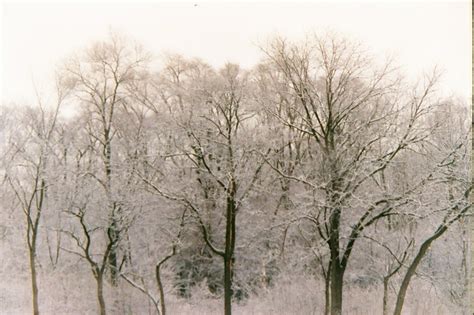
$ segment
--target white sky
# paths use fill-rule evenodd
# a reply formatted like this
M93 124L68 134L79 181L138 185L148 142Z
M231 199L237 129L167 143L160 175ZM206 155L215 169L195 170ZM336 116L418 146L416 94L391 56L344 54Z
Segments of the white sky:
M261 2L257 4L246 2L204 2L196 0L165 3L148 1L136 4L130 2L114 3L109 2L55 3L3 3L2 14L2 67L1 71L2 103L17 102L34 102L33 80L40 91L45 90L52 77L55 66L71 53L86 46L94 40L106 38L110 28L137 40L153 53L177 52L189 57L199 57L218 67L227 61L239 63L247 68L258 62L260 55L258 44L263 42L273 34L278 33L292 37L302 37L306 32L330 29L364 42L376 55L395 54L407 73L413 78L424 70L430 70L436 64L444 70L443 85L446 91L467 99L471 94L471 2L466 0L441 2L423 1L416 2L390 1L344 1L295 3L275 1Z

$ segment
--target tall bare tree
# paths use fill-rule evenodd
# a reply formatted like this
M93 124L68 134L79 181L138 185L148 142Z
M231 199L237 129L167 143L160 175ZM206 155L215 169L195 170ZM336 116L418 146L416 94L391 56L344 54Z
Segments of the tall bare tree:
M217 74L201 63L187 63L180 59L176 64L176 57L165 68L171 76L172 89L162 94L163 107L169 109L173 114L180 113L176 122L184 143L177 144L175 154L169 156L169 163L177 167L188 182L191 175L197 185L179 185L181 192L171 188L165 189L155 180L143 177L153 190L163 197L180 203L189 209L202 233L203 239L212 253L223 259L223 267L224 309L226 314L231 314L232 305L235 254L238 227L237 216L252 191L264 165L263 160L257 153L253 142L251 113L248 109L246 90L247 86L246 74L235 65L227 64ZM184 79L185 75L195 80L200 79L192 76L203 76L200 81L188 81L192 86L186 85ZM196 188L201 191L199 200L194 197ZM150 109L159 107L149 102Z
M55 142L57 137L56 130L58 115L63 100L67 93L65 89L57 88L56 103L52 107L44 104L39 96L37 106L20 108L18 115L18 122L20 127L7 141L7 150L5 156L6 169L5 178L11 191L15 196L24 215L26 240L28 251L31 279L33 314L39 314L38 262L37 253L41 225L47 206L48 189L54 184L54 173L52 169L57 147Z
M381 172L391 165L398 155L412 146L423 141L429 133L422 121L432 105L431 97L437 78L436 74L427 78L423 87L407 91L407 87L402 84L390 61L379 68L372 64L371 58L359 45L332 34L325 37L312 37L300 44L294 44L280 38L275 40L264 50L270 63L278 69L280 81L278 86L287 85L286 97L293 101L286 104L288 110L296 117L291 121L281 115L281 110L270 103L269 108L282 124L293 128L305 134L311 147L310 169L301 170L297 175L281 174L282 176L304 184L315 194L317 202L310 216L317 226L319 235L326 243L330 252L329 266L331 315L342 314L343 278L354 246L364 230L382 218L390 216L408 201L405 197L409 191L402 195L391 193L387 195L378 185ZM274 164L273 169L280 171Z
M137 44L133 45L118 35L112 34L108 41L98 42L94 44L80 55L76 55L63 65L61 74L69 84L73 86L73 91L77 108L81 109L89 119L86 127L93 146L102 162L102 170L94 174L94 178L100 183L107 201L106 211L109 215L109 224L110 236L115 244L122 237L119 232L122 228L118 225L123 211L119 196L117 192L121 184L115 180L115 170L119 164L118 155L114 147L117 130L116 123L118 113L130 105L129 86L137 81L141 80L146 73L146 66L150 56ZM117 247L113 247L110 251L108 260L111 272L112 283L116 285L120 258Z
M401 315L406 295L411 281L415 276L434 243L449 231L456 224L460 229L464 228L460 223L472 214L472 202L470 201L472 188L472 181L469 177L469 156L471 148L470 131L465 117L462 113L466 109L452 100L447 100L439 105L436 111L427 124L433 124L438 126L431 135L429 145L425 146L421 152L427 154L431 159L424 159L424 163L429 165L430 179L425 190L429 193L430 201L419 207L419 211L426 219L420 222L426 221L423 227L424 232L419 241L419 246L408 264L397 293L394 315ZM446 112L457 110L459 112L446 115ZM427 226L432 227L427 234ZM421 193L420 200L424 199ZM454 131L453 126L457 127Z

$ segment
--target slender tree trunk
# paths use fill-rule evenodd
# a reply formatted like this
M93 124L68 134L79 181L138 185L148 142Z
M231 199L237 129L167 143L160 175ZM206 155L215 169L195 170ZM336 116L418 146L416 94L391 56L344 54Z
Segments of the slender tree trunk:
M114 245L112 247L110 251L108 259L110 266L111 278L111 282L113 286L117 286L118 278L118 266L117 251ZM110 239L109 241L115 244L117 244L119 235L118 237L117 225L115 217L115 213L114 212L112 219L112 221L110 225Z
M99 273L96 278L97 284L97 295L99 306L100 315L106 315L106 309L105 302L103 294L103 274L101 273Z
M160 300L161 315L166 315L166 311L165 300L164 290L161 278L160 270L161 264L157 264L155 271L156 280L158 288Z
M29 258L31 275L32 292L33 306L33 314L35 315L39 315L38 296L37 275L36 271L35 250L30 248L29 254Z
M232 264L230 259L226 256L224 259L224 297L225 311L225 315L231 315L232 311L232 304L231 306L232 298Z
M330 314L331 306L331 283L330 278L331 262L329 262L329 264L328 269L326 273L324 273L325 285L325 306L324 313L325 315L329 315Z
M27 235L30 270L31 276L32 293L33 315L39 315L39 302L38 304L39 296L39 292L37 282L36 257L36 242L39 224L40 212L39 212L35 220L35 224L31 224L31 220L29 217L28 220ZM42 203L42 198L40 201L40 206Z
M103 151L105 172L106 178L106 193L111 214L110 218L109 233L110 241L117 245L120 236L118 231L117 212L116 214L118 208L116 204L113 200L112 193L112 168L111 163L112 153L110 133L110 125L108 128L104 128L104 143L105 143ZM117 286L118 282L118 266L117 249L114 245L110 251L108 259L110 267L111 282L113 286ZM108 124L104 122L104 127Z
M159 293L160 305L160 310L157 309L160 314L161 311L161 315L166 315L166 307L164 289L163 284L161 278L161 266L172 257L176 254L177 249L177 245L173 245L173 247L171 253L169 254L160 261L157 264L155 268L155 275L158 289ZM186 210L184 210L181 219L180 227L181 227L180 231L178 232L177 239L179 239L183 229Z
M36 243L38 234L39 224L45 196L46 184L42 178L39 191L39 197L37 206L37 212L36 217L33 224L32 221L31 210L31 206L28 212L27 223L27 232L30 266L32 286L33 310L33 315L39 315L39 306L38 299L39 295L37 283L36 260Z
M401 315L402 310L407 290L409 286L411 280L415 273L418 266L423 258L427 252L431 244L438 238L447 230L447 226L444 225L437 229L437 230L432 236L424 241L421 246L418 252L413 261L409 267L405 275L399 290L397 297L396 305L394 315Z
M389 279L388 277L384 277L383 280L383 315L388 315L388 283Z

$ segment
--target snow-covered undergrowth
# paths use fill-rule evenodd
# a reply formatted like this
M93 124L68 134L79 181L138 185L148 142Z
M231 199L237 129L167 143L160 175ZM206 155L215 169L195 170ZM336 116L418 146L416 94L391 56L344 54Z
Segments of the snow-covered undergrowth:
M310 277L294 276L281 279L273 287L263 291L258 295L251 296L243 302L233 304L233 313L239 315L265 315L324 314L324 283ZM94 282L91 275L83 272L79 274L69 269L67 275L64 270L40 276L40 310L42 314L60 315L67 314L97 314L98 310ZM403 314L412 315L422 315L426 314L443 315L468 314L462 308L451 303L425 282L415 281L413 288L409 291ZM31 314L31 294L27 275L13 274L2 274L0 285L0 314L16 315ZM171 292L167 292L167 314L173 314L214 315L223 314L223 299L210 296L204 285L194 287L191 298L187 299L178 298ZM382 314L382 291L380 287L366 288L355 286L348 286L344 293L344 313L352 315ZM124 284L118 290L118 301L113 301L111 287L107 288L107 300L109 314L156 314L153 304L141 293ZM393 311L393 290L390 297L389 314Z

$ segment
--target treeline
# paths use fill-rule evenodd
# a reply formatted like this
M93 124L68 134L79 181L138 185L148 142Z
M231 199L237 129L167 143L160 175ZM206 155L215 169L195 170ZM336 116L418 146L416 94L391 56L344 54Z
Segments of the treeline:
M250 71L228 63L218 70L202 61L171 54L162 59L158 71L152 66L156 60L140 46L117 35L89 47L71 57L57 69L55 101L39 99L32 107L2 107L2 217L15 216L23 237L12 239L14 227L2 225L2 241L26 244L34 314L39 314L43 291L38 271L72 268L94 280L99 313L141 313L125 303L123 287L133 288L152 304L155 313L165 315L168 295L189 299L196 285L224 301L224 314L231 314L233 300L244 302L251 296L258 296L278 284L278 279L298 274L315 278L315 285L324 285L323 314L343 314L345 286L371 287L383 291L380 313L400 315L413 278L427 279L443 298L466 309L468 264L466 219L470 211L470 127L466 104L440 97L437 71L412 84L404 78L392 60L378 65L364 47L337 35L311 36L301 43L277 37L262 48L264 59ZM430 248L439 243L437 252Z

